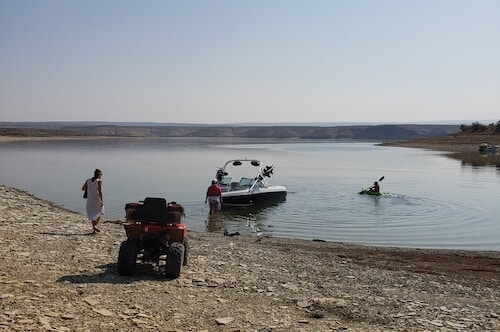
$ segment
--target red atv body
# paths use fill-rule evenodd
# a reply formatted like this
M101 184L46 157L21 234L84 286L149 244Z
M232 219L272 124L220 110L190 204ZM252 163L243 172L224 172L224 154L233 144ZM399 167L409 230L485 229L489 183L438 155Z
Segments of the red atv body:
M120 247L118 259L118 271L120 275L134 275L137 271L138 262L145 264L154 264L160 268L160 262L165 261L164 270L165 277L174 278L179 277L182 267L188 263L189 257L189 245L186 226L184 222L184 208L175 202L167 203L164 198L147 197L139 203L127 203L125 207L127 223L124 225L127 237Z

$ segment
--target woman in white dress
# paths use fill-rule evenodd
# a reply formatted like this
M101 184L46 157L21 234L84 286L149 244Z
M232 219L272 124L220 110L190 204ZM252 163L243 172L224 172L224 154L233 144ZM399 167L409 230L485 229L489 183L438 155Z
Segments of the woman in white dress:
M95 169L93 177L85 181L81 189L87 191L87 197L86 208L88 219L92 221L93 233L97 233L100 232L99 225L104 215L104 204L102 188L102 171L99 169Z

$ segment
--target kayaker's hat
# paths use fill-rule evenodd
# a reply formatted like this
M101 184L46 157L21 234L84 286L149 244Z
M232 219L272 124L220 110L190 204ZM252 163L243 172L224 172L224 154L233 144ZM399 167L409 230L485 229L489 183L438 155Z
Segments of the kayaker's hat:
M217 183L217 180L212 180L211 184L212 183L213 184Z

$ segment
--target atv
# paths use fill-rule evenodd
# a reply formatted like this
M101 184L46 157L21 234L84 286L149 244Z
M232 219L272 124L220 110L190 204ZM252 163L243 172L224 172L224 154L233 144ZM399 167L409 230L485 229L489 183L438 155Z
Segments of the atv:
M136 274L138 263L156 265L166 277L174 279L179 277L182 266L187 265L189 258L189 245L186 226L184 222L184 208L175 202L168 203L164 198L148 197L138 203L129 203L125 204L126 218L125 228L127 239L121 243L118 258L118 274L126 276L130 276ZM165 260L163 272L159 263Z

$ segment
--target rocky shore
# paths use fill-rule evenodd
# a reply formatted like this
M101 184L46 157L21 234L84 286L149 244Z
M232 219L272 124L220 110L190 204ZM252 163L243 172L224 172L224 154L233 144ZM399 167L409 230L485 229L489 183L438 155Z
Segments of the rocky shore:
M190 232L191 250L190 263L182 269L180 279L166 280L153 268L145 268L135 277L118 276L116 265L119 246L125 235L121 220L106 220L100 234L90 235L91 227L85 216L69 211L14 188L0 187L0 330L9 331L329 331L500 331L500 252L482 252L365 247L336 243L287 239L228 236L222 234Z

